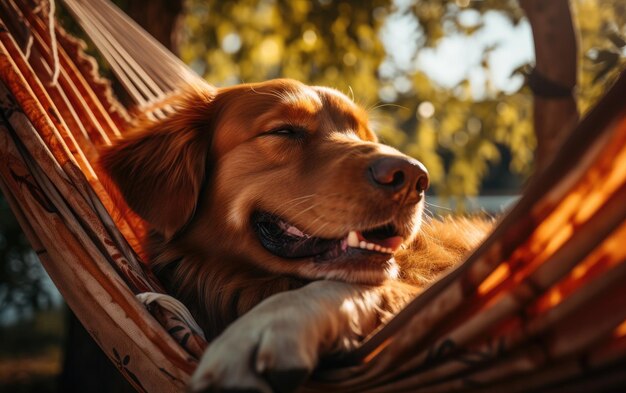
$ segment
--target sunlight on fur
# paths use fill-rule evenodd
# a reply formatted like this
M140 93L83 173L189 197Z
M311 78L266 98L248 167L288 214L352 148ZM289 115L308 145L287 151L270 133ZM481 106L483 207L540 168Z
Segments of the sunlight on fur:
M188 307L209 339L214 339L191 382L198 391L224 377L224 381L244 380L250 387L265 383L242 357L256 357L257 372L273 367L301 368L309 373L319 357L355 348L363 339L449 268L460 262L484 237L493 223L479 218L424 218L424 200L429 181L428 172L420 162L378 142L364 110L335 89L304 85L293 80L283 79L224 88L196 88L167 100L176 112L160 122L142 118L133 132L103 152L100 163L110 178L110 187L146 222L150 232L145 241L151 266L168 291Z

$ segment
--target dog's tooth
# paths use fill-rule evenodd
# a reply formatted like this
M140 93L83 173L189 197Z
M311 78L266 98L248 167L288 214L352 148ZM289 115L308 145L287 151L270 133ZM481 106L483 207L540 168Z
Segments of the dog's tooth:
M357 233L354 231L350 231L347 238L347 243L349 247L353 247L354 248L359 247L359 242Z
M361 241L359 244L359 248L364 249L366 249L367 245L368 244L364 241Z
M367 245L366 246L368 250L373 250L375 246L373 243L367 243Z
M377 251L381 251L382 247L379 245L375 245L374 250Z

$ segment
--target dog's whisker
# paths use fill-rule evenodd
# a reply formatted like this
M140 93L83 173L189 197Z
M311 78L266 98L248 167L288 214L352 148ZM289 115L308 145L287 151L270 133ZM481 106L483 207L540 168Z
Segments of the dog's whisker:
M322 226L318 228L313 231L310 236L315 237L321 232L321 228L323 228L327 226L330 222L327 222L322 225ZM311 226L314 226L322 217L323 216L318 216L311 222Z
M425 207L423 211L424 213L425 214L430 217L433 218L435 217L435 215L431 210L426 207Z
M316 203L312 205L301 211L297 214L294 216L290 218L290 220L294 220L300 216L304 214L318 206L321 203Z
M305 203L310 202L310 199L305 199L307 200L303 200L295 202L281 206L281 208L285 209L288 208L293 208L297 206L299 206Z
M384 103L382 104L376 104L372 106L367 109L368 112L371 111L385 107L395 107L408 110L408 108L404 106L396 104L390 103Z
M317 194L311 194L311 195L295 198L289 201L274 209L271 213L274 214L280 209L282 210L286 210L293 207L298 206L309 201Z
M380 101L377 101L371 105L367 106L365 109L365 111L369 113L372 110L378 105L380 104Z
M326 222L318 228L316 229L312 235L314 237L318 237L318 236L322 231L325 228L330 224L330 222Z
M312 194L308 196L296 198L285 204L284 204L278 208L274 209L273 214L275 214L279 209L283 211L287 210L300 205L307 202L312 198L318 194ZM320 205L321 201L315 203L303 210L299 212L294 216L289 218L290 222L294 220L301 215ZM333 193L325 195L325 199L332 197L336 195L340 195L342 193ZM296 201L297 203L293 202L298 199L302 199L300 201Z
M300 200L301 199L309 198L313 197L317 195L318 194L314 193L312 194L311 194L299 197L294 198L290 201Z
M270 211L268 212L271 214L277 214L279 210L285 211L286 210L293 208L309 201L317 195L316 193L294 198L284 203Z
M266 95L272 97L274 97L280 100L284 99L285 97L275 90L271 90L266 92L256 90L254 86L250 85L249 87L251 91L259 95Z
M426 205L432 206L437 208L445 210L452 211L452 209L448 207L439 205L426 201L424 201Z

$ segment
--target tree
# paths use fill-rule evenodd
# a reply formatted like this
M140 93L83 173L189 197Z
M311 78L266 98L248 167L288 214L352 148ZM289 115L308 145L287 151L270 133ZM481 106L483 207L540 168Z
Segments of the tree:
M526 176L532 172L536 143L532 126L532 97L526 85L511 94L496 89L489 77L493 70L488 53L495 48L486 48L481 67L486 75L485 86L472 86L469 79L461 80L456 87L446 89L432 82L422 70L403 66L394 61L381 39L388 20L404 17L414 21L416 48L406 48L413 56L421 50L436 47L444 38L456 35L474 36L483 28L486 13L495 11L501 13L515 26L524 20L524 13L516 1L435 0L408 2L383 0L355 1L274 1L242 0L235 2L205 2L198 0L188 0L181 57L211 82L220 85L258 81L281 76L296 78L307 83L333 86L351 95L370 108L378 132L384 141L400 148L422 160L429 169L435 193L446 196L477 195L485 177L505 157L511 174ZM584 113L624 63L624 5L618 0L577 0L572 2L576 24L580 26L582 65L577 103ZM464 17L468 12L479 13L479 18L472 24L464 23ZM472 94L479 87L487 93L476 100ZM526 74L529 67L520 67L514 74Z

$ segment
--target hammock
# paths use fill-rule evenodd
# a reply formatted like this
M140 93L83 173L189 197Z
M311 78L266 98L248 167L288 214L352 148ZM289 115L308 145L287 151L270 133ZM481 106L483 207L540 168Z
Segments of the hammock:
M519 203L504 217L495 231L465 263L433 285L353 352L335 362L324 364L303 389L364 392L417 391L439 392L458 391L595 391L626 385L626 246L626 102L626 73L622 75L597 106L580 122L549 167L533 179ZM99 78L93 60L84 55L82 44L63 31L52 19L53 2L38 8L29 0L0 1L0 187L39 258L73 311L106 354L138 391L161 392L182 391L206 344L192 320L163 291L144 263L139 239L144 231L143 222L123 207L115 205L98 180L97 149L123 133L129 122L128 112L112 96L107 82ZM140 110L148 110L156 117L166 116L170 108L157 104L184 83L206 83L106 0L64 0L66 4L100 50Z

